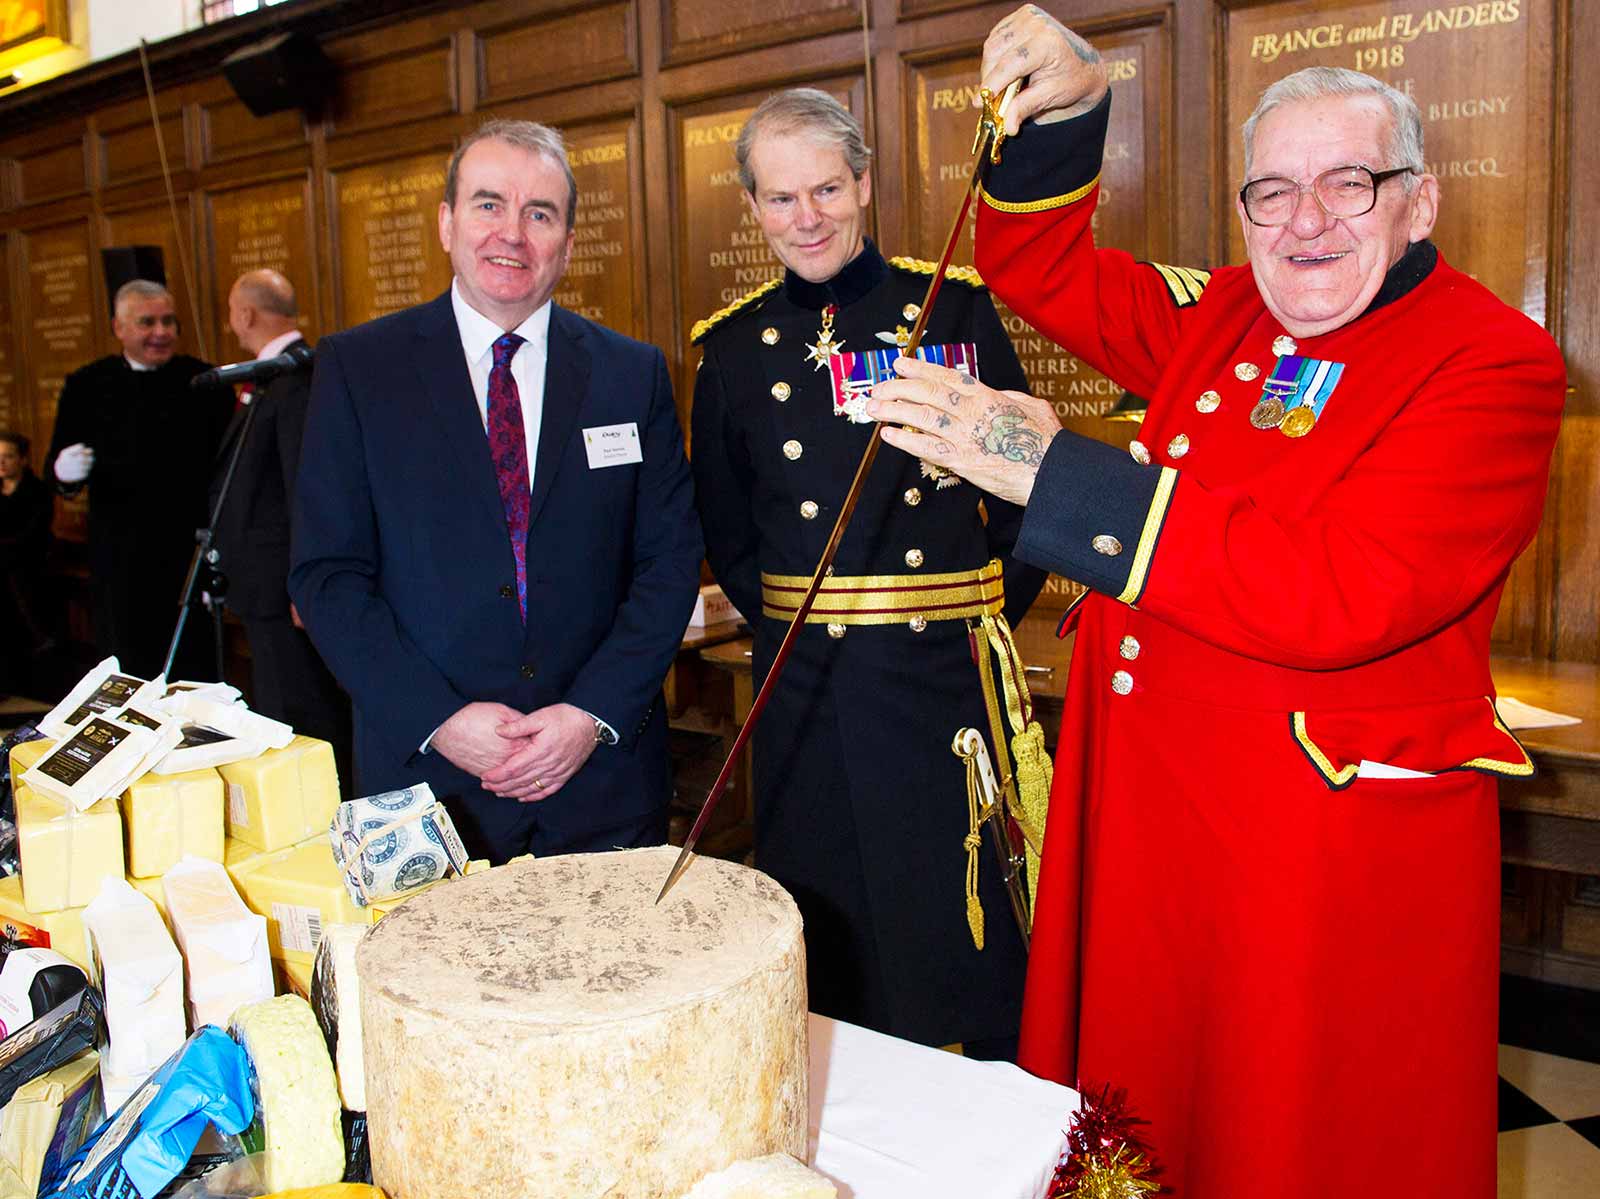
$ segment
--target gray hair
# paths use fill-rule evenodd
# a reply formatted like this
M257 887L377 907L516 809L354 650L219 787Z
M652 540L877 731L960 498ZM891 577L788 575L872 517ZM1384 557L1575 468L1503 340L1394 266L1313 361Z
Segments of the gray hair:
M464 140L451 156L447 167L444 197L445 203L453 209L456 204L460 164L467 151L480 142L487 140L499 140L533 154L540 154L561 168L568 186L567 229L573 228L578 191L576 180L571 168L563 136L556 128L528 120L494 119L484 123Z
M749 117L740 132L735 149L741 184L753 197L757 185L749 161L756 139L766 133L782 134L803 132L826 144L834 145L840 150L853 177L859 180L869 168L872 152L865 144L861 124L833 95L815 88L793 88L770 95Z
M157 299L164 298L170 301L174 298L169 289L160 283L142 279L135 279L122 284L115 293L113 307L114 312L120 316L126 303L136 299Z
M1387 152L1390 158L1389 167L1407 166L1425 170L1423 128L1418 106L1410 96L1372 76L1345 68L1314 66L1305 68L1275 82L1264 91L1254 111L1243 125L1245 178L1250 179L1253 154L1253 138L1259 121L1270 111L1284 104L1307 102L1333 97L1376 97L1385 105L1391 117L1391 127ZM1417 175L1401 176L1406 191L1413 190L1417 183Z

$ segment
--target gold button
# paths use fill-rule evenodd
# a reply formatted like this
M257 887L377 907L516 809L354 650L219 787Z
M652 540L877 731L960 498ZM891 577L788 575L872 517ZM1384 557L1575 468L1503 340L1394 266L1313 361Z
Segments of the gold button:
M1120 656L1124 659L1131 661L1137 658L1141 649L1141 645L1135 637L1129 635L1122 638L1119 647Z
M1260 369L1255 363L1243 362L1238 364L1233 367L1236 378L1242 381L1248 382L1257 378L1260 373Z
M904 558L907 566L914 568L918 568L922 566L924 561L924 554L920 549L912 548L905 553Z
M902 315L905 320L911 321L915 321L921 312L920 306L915 303L907 303L902 310Z
M779 381L772 386L771 391L772 396L781 403L785 401L791 396L791 387L786 381Z
M844 638L846 630L843 624L829 622L826 627L828 635L832 638L837 639Z
M1185 456L1190 450L1190 440L1187 435L1179 433L1169 443L1167 449L1169 456L1176 459Z
M814 519L818 514L820 509L817 503L811 500L807 500L801 503L799 511L803 519L808 520Z
M911 618L908 623L911 630L915 633L922 633L927 627L928 621L924 616L918 615Z
M792 439L785 442L782 448L782 451L785 457L792 461L800 458L803 452L803 445L797 440Z
M1195 402L1195 406L1198 411L1204 414L1215 412L1221 403L1221 396L1214 390L1207 390L1200 395Z
M1278 356L1286 356L1295 354L1298 346L1293 338L1285 334L1275 338L1271 347L1273 353Z
M1113 675L1111 681L1111 687L1116 694L1124 696L1130 694L1133 688L1133 677L1128 671L1118 670Z
M764 343L769 346L776 345L780 338L779 332L773 327L769 326L764 328L761 334L761 338Z
M1093 549L1098 553L1108 556L1116 556L1122 552L1123 546L1119 539L1109 534L1100 534L1093 538L1091 544Z
M1134 460L1141 465L1150 465L1152 460L1149 450L1141 441L1135 439L1129 443L1129 453Z
M921 503L922 498L922 494L918 488L913 487L906 490L903 495L904 502L907 506L914 507Z

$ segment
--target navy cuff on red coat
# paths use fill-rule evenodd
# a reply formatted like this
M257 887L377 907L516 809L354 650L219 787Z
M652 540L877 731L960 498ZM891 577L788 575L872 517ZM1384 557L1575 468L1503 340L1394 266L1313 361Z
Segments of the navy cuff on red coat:
M1140 465L1124 451L1064 429L1054 437L1038 472L1014 552L1014 556L1132 605L1142 593L1178 475L1172 468Z
M1098 179L1101 171L1111 102L1110 90L1092 110L1072 119L1046 124L1026 121L1018 134L1002 143L1000 161L989 166L983 184L984 202L1001 211L1037 211L1070 203L1082 197Z

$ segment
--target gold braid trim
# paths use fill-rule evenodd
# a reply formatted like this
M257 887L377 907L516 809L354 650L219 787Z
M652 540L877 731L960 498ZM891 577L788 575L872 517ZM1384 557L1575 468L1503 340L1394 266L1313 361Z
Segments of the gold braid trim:
M728 305L699 321L691 329L691 344L697 344L717 325L763 298L782 283L782 277L766 282Z
M932 276L937 268L937 262L904 256L897 256L888 260L890 266L912 273ZM980 274L974 267L951 265L946 267L945 278L964 283L974 287L982 287L986 286Z
M998 200L980 186L980 198L983 203L997 211L1014 214L1029 214L1066 206L1077 202L1087 196L1099 183L1101 177L1097 174L1093 180L1074 190L1057 196L1030 201L1015 202Z
M966 855L965 893L966 913L969 930L975 949L982 951L985 943L985 916L978 892L979 852L982 844L981 827L984 820L995 816L994 805L983 802L981 794L979 755L981 736L970 754L961 748L963 730L957 733L952 749L965 763L969 830L962 842Z

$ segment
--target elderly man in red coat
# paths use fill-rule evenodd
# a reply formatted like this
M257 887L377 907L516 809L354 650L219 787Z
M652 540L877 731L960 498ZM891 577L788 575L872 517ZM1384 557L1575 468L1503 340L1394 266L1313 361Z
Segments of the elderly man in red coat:
M1090 588L1062 628L1077 627L1035 918L1020 1061L1065 1082L1124 1085L1171 1185L1185 1199L1378 1194L1489 1198L1494 1194L1499 877L1497 779L1532 773L1528 757L1494 714L1489 635L1508 569L1538 527L1564 394L1563 359L1543 330L1445 262L1431 241L1441 189L1426 171L1416 104L1372 77L1315 67L1273 84L1244 128L1247 163L1237 205L1250 263L1209 272L1141 262L1093 244L1091 222L1111 97L1098 53L1033 5L996 26L984 48L983 85L995 91L1028 76L1009 111L1003 161L988 174L978 220L977 263L998 296L1043 332L1152 404L1130 454L1060 429L1048 403L917 361L878 390L869 412L888 424L885 440L1028 508L1015 554Z

